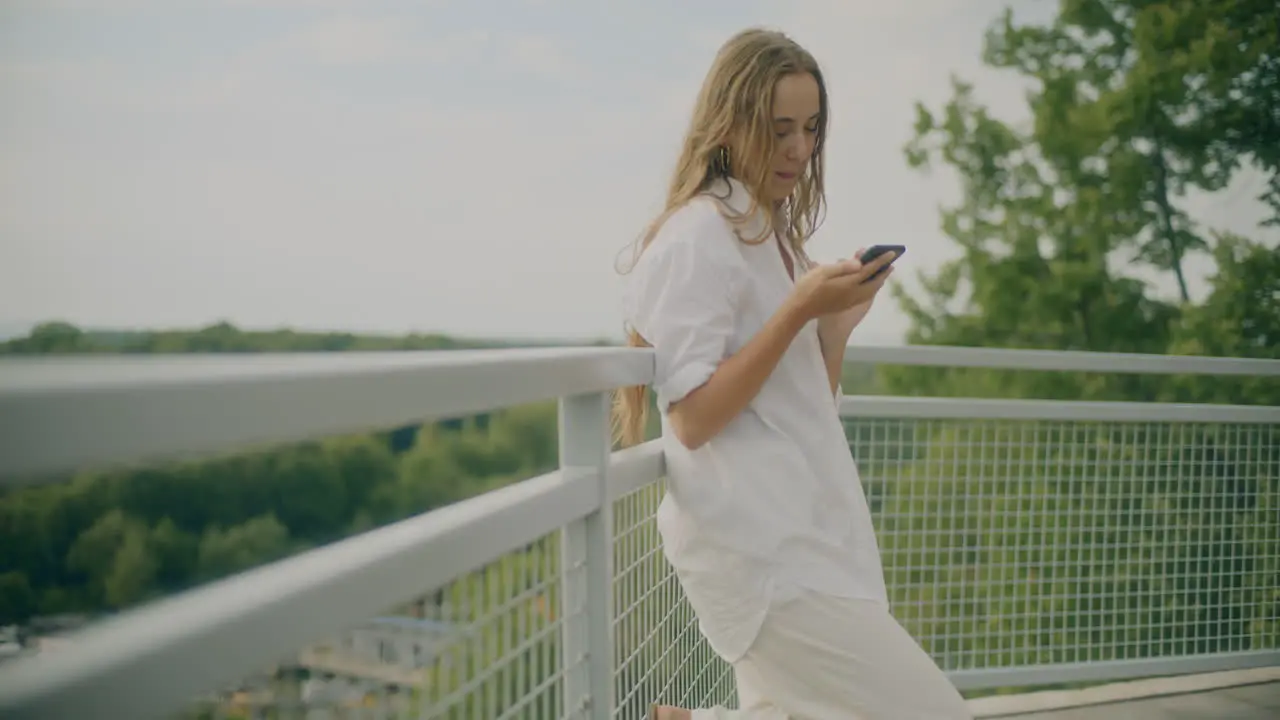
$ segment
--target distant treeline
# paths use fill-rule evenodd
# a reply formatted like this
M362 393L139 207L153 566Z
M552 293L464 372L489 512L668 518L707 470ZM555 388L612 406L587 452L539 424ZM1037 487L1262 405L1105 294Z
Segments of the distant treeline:
M66 612L97 613L119 608L232 573L549 470L556 465L555 403L542 403L479 416L385 430L378 434L325 439L221 458L134 469L81 473L60 483L0 491L0 625L24 621L30 616ZM361 350L429 350L511 346L515 343L466 341L435 334L387 337L287 331L245 332L225 324L192 331L117 333L84 332L64 322L39 325L29 336L0 344L0 354L356 351Z
M227 322L220 322L195 330L86 330L64 321L53 321L36 325L27 336L0 342L0 354L169 353L333 352L350 351L440 350L549 346L563 344L553 340L525 341L462 338L441 334L422 334L388 335L341 332L304 332L287 329L260 331L242 330ZM605 341L598 340L590 344L605 345Z

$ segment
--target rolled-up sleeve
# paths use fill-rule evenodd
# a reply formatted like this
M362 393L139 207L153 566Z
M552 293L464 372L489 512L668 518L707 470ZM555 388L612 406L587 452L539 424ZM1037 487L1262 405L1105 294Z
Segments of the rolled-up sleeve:
M743 281L741 258L731 244L736 240L713 208L690 208L668 220L633 269L628 292L628 319L633 328L653 347L656 357L654 388L660 407L665 410L705 383L728 353L734 333L738 290Z

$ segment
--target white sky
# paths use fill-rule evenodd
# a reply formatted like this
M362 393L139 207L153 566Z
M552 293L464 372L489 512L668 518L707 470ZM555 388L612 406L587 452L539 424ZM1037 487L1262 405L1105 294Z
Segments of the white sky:
M904 280L955 253L938 228L937 206L955 192L953 179L909 171L900 150L910 135L915 100L937 106L948 98L952 72L977 83L979 96L1007 119L1025 112L1015 79L982 69L979 58L982 30L1006 3L989 0L654 0L611 3L591 0L0 0L0 330L56 318L90 327L192 327L224 319L245 327L446 332L477 336L615 337L620 326L614 259L657 208L694 93L719 43L744 25L767 24L786 30L815 53L827 74L833 103L828 220L812 248L824 260L882 241L908 245L898 276ZM1255 234L1257 177L1190 205L1201 220ZM900 343L906 320L886 296L854 339L875 345ZM1020 0L1012 4L1025 18L1048 18L1056 2Z

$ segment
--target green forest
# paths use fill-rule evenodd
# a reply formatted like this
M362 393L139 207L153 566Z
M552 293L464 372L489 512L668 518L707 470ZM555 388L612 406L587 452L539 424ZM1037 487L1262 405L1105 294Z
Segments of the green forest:
M60 483L6 490L0 497L0 545L6 549L0 572L0 625L23 621L34 615L111 611L235 572L549 470L556 465L555 404L549 403L510 408L497 414L387 430L375 435L331 438L209 460L120 471L86 472ZM225 323L190 332L93 333L61 322L36 326L28 336L0 344L0 354L127 352L304 352L356 350L430 350L509 346L501 342L459 340L443 336L386 337L290 332L247 332Z
M952 98L940 107L918 106L914 137L903 152L911 167L954 174L962 191L958 204L941 209L940 226L961 251L959 258L919 278L920 293L892 286L892 298L910 317L909 343L922 344L1280 358L1280 30L1274 0L1064 0L1052 24L1020 25L1007 15L994 20L984 41L983 61L1028 81L1029 124L1001 120L976 101L974 87L957 77ZM957 664L1089 659L1123 641L1137 654L1162 652L1160 643L1226 638L1205 650L1278 645L1280 627L1259 620L1280 613L1280 541L1277 466L1258 452L1277 443L1274 426L1244 440L1231 428L1193 427L1186 436L1161 428L1101 428L1039 428L1032 444L1010 426L940 423L907 444L923 454L890 458L875 448L886 435L850 425L851 443L875 500L895 604L920 637L966 637L978 620L1008 623L1009 647L931 647ZM242 455L126 471L86 471L61 483L0 491L0 625L67 611L104 614L532 476L557 465L555 407L546 403L418 427L390 428L380 434L324 439ZM1280 384L1263 379L848 367L845 392L927 396L1163 401L1280 405ZM500 347L506 343L424 335L393 337L239 329L225 322L198 330L95 332L59 320L0 345L0 354L244 352L340 352ZM1253 235L1224 233L1185 211L1191 193L1221 191L1245 171L1263 179L1256 191L1269 214ZM978 473L964 455L985 446L1007 448L1004 465ZM1097 468L1098 483L1064 483L1045 467ZM1192 293L1187 267L1194 258L1211 260L1205 294ZM1087 605L1116 597L1175 599L1168 607ZM1168 278L1176 292L1167 298L1138 276ZM1064 574L1064 568L1083 562L1107 569ZM1050 647L1082 649L1080 656L1046 656ZM1121 548L1104 560L1094 553L1109 543ZM1210 621L1186 608L1217 607ZM1177 626L1181 633L1161 638L1151 633ZM1231 582L1210 581L1223 568ZM1177 465L1176 478L1157 471Z

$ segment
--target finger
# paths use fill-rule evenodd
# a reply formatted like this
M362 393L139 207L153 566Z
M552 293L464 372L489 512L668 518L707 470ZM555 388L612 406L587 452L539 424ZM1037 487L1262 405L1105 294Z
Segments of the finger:
M863 274L868 276L893 261L897 254L891 251L882 254L868 263L862 266Z
M870 263L860 272L836 278L832 281L842 283L849 292L859 288L877 291L894 269L892 266L886 268L878 275L872 276L877 270L876 263Z
M886 268L878 275L865 281L865 285L876 290L876 293L885 284L894 271L894 267L891 266Z
M838 277L851 274L856 273L861 269L861 265L849 260L843 260L824 266L824 272L827 278Z
M874 282L878 282L879 278L872 280L862 273L854 273L833 279L832 282L839 284L841 293L850 293L861 294L865 288L871 287Z

